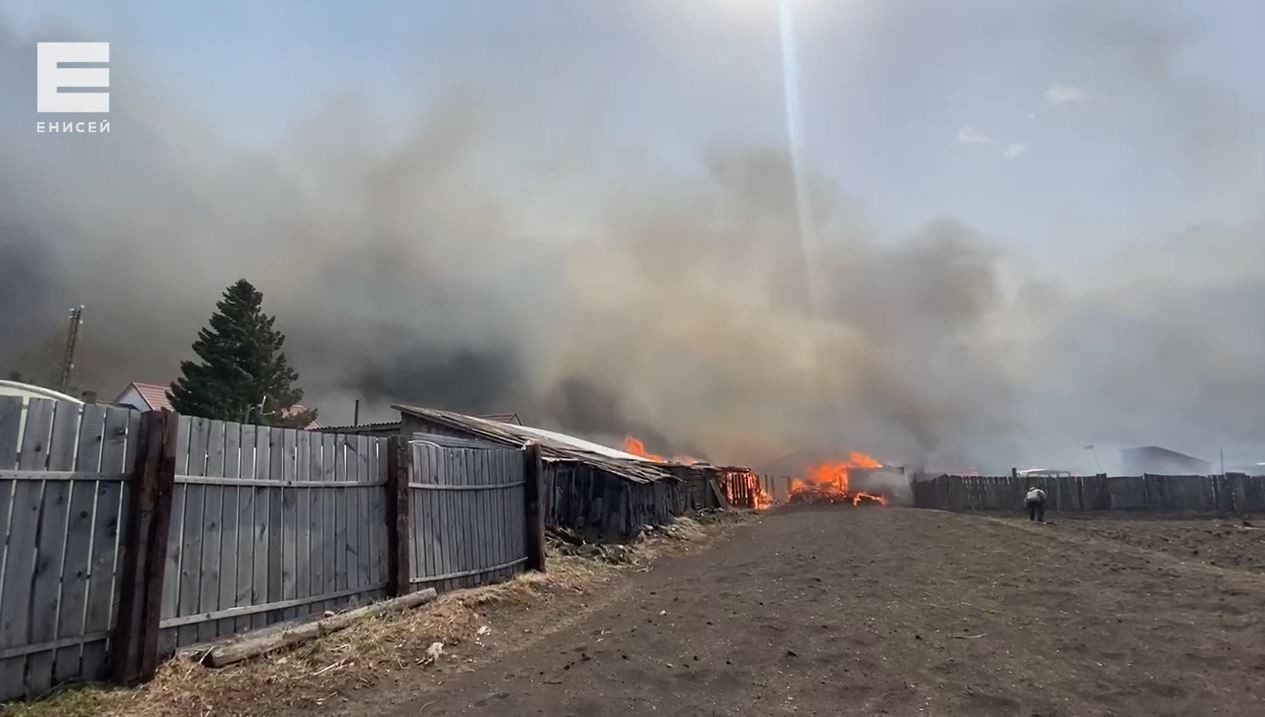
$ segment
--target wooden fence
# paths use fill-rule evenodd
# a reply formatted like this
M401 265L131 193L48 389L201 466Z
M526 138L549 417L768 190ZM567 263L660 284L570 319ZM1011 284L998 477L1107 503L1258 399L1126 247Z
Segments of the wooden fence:
M36 399L0 397L0 535L4 540L0 565L0 699L46 692L54 685L69 680L95 680L107 677L111 630L119 587L116 576L119 561L119 527L128 517L132 469L137 454L140 414L120 408Z
M983 477L967 476L941 476L935 479L914 481L912 485L915 507L954 510L1005 511L1023 509L1025 491L1031 486L1040 486L1047 493L1047 510L1073 512L1121 510L1233 514L1265 512L1265 477L1230 474L1226 476L1105 476L1040 477L1008 476Z
M0 397L0 534L5 538L0 563L0 700L37 696L64 682L107 679L129 684L150 677L162 658L180 648L409 591L424 584L441 590L502 580L521 570L545 568L539 449L458 445L451 440L407 443L402 439L312 432L177 416L171 412L139 414L122 408Z
M306 615L386 597L386 439L232 423L183 416L178 419L175 481L162 594L160 653Z
M412 458L408 483L410 510L415 519L412 523L409 582L416 589L427 587L447 589L503 580L522 570L528 559L525 537L525 452L489 442L472 441L440 436L431 436L410 442Z

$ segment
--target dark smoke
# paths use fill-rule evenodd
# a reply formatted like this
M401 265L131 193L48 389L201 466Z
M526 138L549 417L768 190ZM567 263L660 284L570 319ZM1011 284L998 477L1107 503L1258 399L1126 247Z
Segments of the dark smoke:
M896 236L872 225L860 203L820 177L809 178L821 250L803 247L787 153L768 147L700 149L697 172L633 161L612 173L592 128L570 134L511 101L460 89L435 101L403 138L363 131L376 120L334 104L272 153L235 149L171 95L157 91L123 59L112 64L113 84L129 91L115 103L106 137L37 136L26 100L0 105L0 375L54 344L69 306L87 304L80 379L109 397L130 381L169 382L224 286L245 275L265 293L265 309L276 315L307 396L327 423L350 422L353 400L363 400L362 419L387 419L389 403L403 401L474 412L517 412L524 420L608 440L637 435L655 452L758 464L798 450L828 455L856 448L888 460L994 470L1032 462L1088 467L1083 445L1160 444L1206 456L1217 444L1247 454L1261 443L1265 356L1265 227L1236 219L1127 244L1100 262L1031 271L1033 260L960 220L945 216ZM1081 52L1102 53L1106 79L1145 78L1136 96L1116 98L1126 123L1162 107L1172 111L1139 142L1173 151L1207 197L1222 167L1227 194L1265 187L1247 158L1261 157L1260 114L1219 86L1190 82L1172 70L1181 42L1090 5L1080 6L1092 23L1056 31ZM0 96L29 97L33 42L0 28ZM1180 106L1199 97L1217 116Z
M519 362L508 348L503 354L491 350L481 353L467 350L437 351L428 356L430 349L424 346L401 346L399 352L387 358L385 365L372 367L349 377L348 390L359 391L371 403L378 404L399 402L430 407L479 413L494 413L513 403L517 391L521 390L521 379L518 375Z
M561 426L584 432L607 441L611 445L619 446L625 437L632 436L644 442L652 451L668 456L683 456L705 461L708 457L702 449L689 441L687 436L672 436L661 432L654 426L645 422L626 406L623 390L618 386L602 386L577 377L568 377L547 394L543 405L544 415L552 417Z

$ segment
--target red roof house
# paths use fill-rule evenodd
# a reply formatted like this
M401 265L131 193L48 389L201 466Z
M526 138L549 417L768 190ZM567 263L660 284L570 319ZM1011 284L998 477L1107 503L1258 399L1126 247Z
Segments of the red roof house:
M167 396L168 385L164 385L136 382L131 382L115 401L116 404L129 406L139 411L175 410ZM306 411L305 407L299 404L284 413ZM305 428L311 431L322 427L318 422L314 421Z

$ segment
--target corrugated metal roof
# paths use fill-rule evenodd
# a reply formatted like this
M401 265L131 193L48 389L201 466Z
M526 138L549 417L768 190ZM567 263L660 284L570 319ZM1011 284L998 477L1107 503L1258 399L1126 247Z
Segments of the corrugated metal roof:
M522 425L522 422L517 413L494 413L481 415L478 417L505 423L512 423Z
M546 460L582 462L634 482L653 482L679 479L646 459L576 437L548 430L508 423L447 411L395 404L393 409L451 429L504 444L521 445L531 442L540 443L543 456Z

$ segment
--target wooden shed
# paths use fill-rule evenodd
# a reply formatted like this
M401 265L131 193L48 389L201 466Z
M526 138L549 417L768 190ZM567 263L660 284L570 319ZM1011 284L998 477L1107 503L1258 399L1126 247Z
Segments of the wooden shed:
M541 445L544 486L543 507L547 527L566 528L612 538L634 537L644 526L668 524L674 517L709 508L726 507L721 479L725 470L706 464L689 465L659 462L559 432L448 411L396 404L401 417L400 422L339 429L343 433L393 434L409 436L419 433L481 439L505 445L519 446L533 442Z

